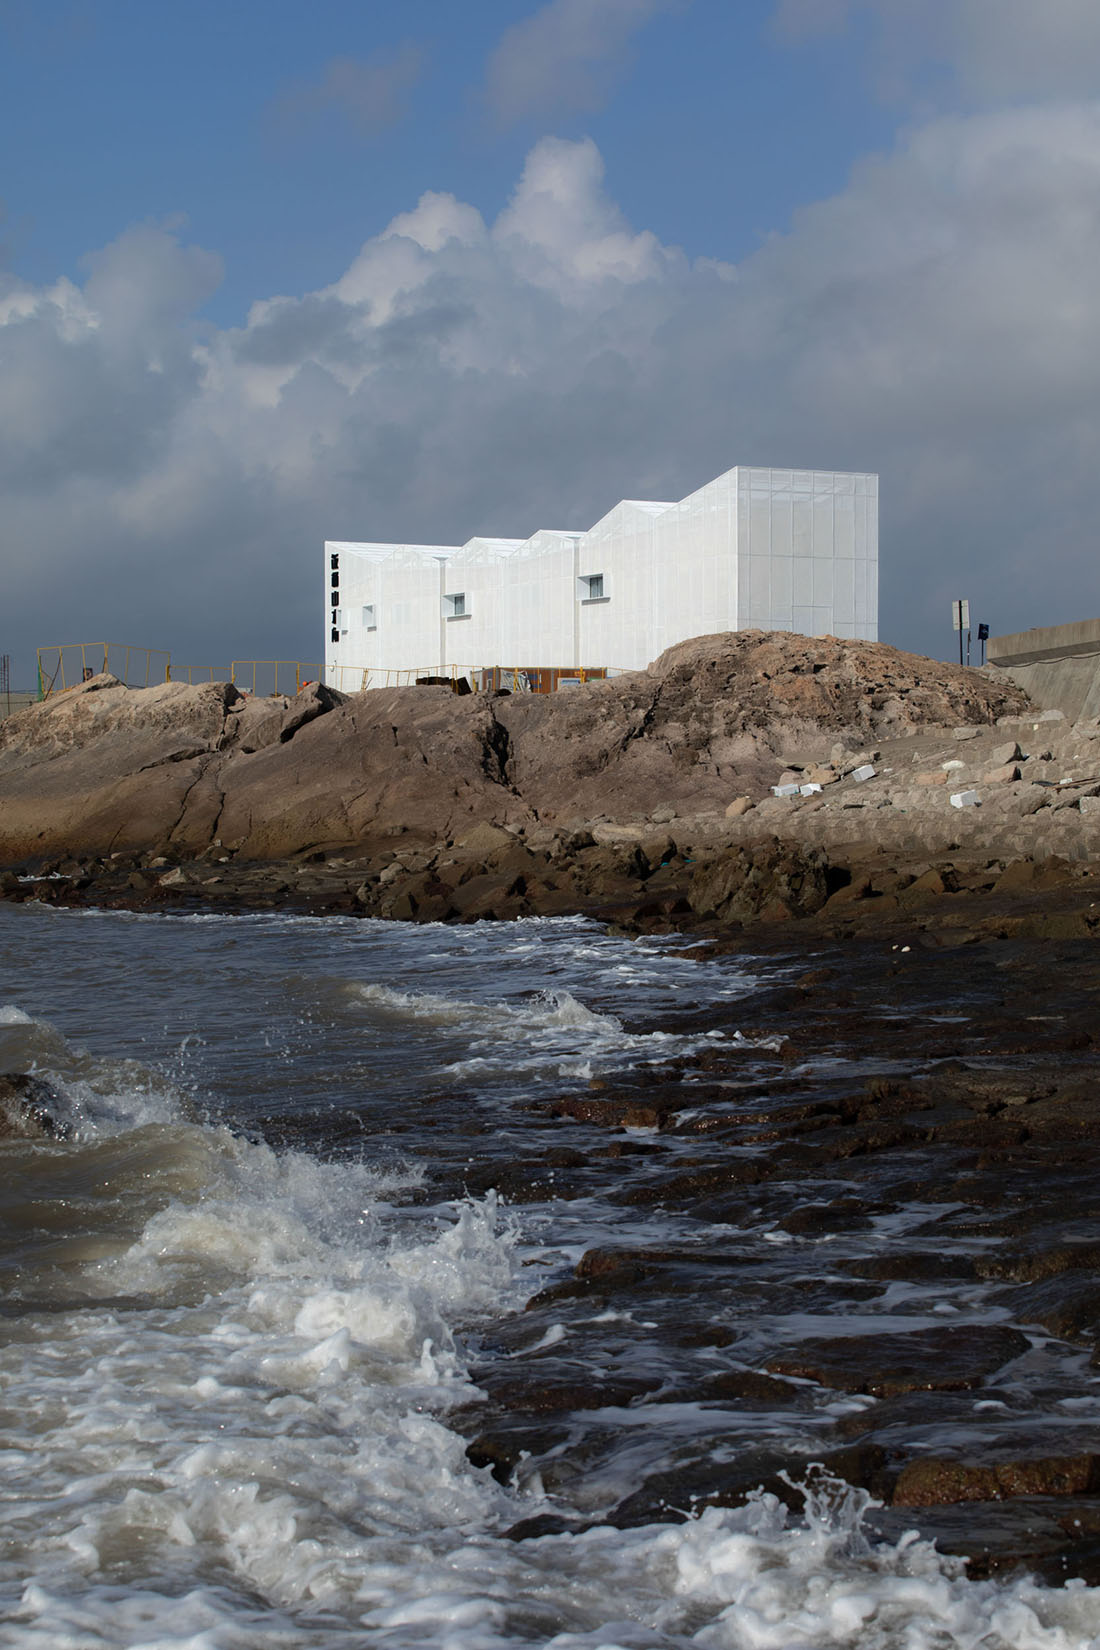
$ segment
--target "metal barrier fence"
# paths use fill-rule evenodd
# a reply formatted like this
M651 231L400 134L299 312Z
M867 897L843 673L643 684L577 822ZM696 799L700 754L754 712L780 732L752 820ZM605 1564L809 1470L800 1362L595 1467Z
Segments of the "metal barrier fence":
M317 663L288 660L238 661L232 663L230 679L239 690L254 695L272 695L281 693L291 697L308 683L320 680L323 668Z
M284 695L291 697L310 682L320 679L321 667L313 662L278 660L237 660L228 665L171 665L170 680L191 684L203 682L231 682L243 692L256 696Z
M142 686L168 679L170 658L167 651L116 643L72 643L37 648L38 695L40 699L72 687L102 672L108 672L127 685Z
M182 666L173 664L169 668L168 677L171 681L189 684L204 682L229 682L232 678L232 671L229 665Z
M150 686L153 682L170 681L189 683L228 681L251 695L295 694L307 683L321 679L322 667L316 663L293 660L234 660L229 666L207 665L172 666L169 652L114 643L73 643L37 649L38 700L66 690L106 671L128 686Z

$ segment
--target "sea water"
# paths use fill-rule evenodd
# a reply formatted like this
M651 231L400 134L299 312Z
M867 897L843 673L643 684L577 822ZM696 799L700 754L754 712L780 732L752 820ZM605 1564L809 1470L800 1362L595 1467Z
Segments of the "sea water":
M0 907L0 1071L37 1071L61 1092L69 1139L0 1144L0 1642L22 1650L445 1647L709 1646L722 1650L939 1650L1066 1650L1100 1642L1100 1594L1085 1587L968 1581L963 1566L914 1536L878 1543L863 1531L867 1496L811 1477L800 1516L768 1496L680 1523L509 1540L504 1531L550 1506L538 1478L507 1488L470 1463L448 1416L479 1397L469 1375L471 1341L517 1312L536 1287L615 1217L597 1204L506 1206L491 1192L441 1200L432 1189L442 1107L468 1116L470 1150L523 1151L522 1104L737 1034L692 1030L686 1010L744 1001L762 976L762 964L694 961L676 942L630 942L573 919L449 929L341 919L157 917ZM650 1432L650 1454L663 1448L658 1421L624 1411ZM362 1136L330 1127L343 1114L369 1120Z

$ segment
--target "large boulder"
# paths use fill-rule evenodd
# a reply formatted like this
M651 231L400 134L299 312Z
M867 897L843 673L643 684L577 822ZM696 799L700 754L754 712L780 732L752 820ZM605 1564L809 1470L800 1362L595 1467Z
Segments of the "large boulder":
M227 715L241 697L229 683L188 684L168 682L144 689L129 688L103 675L0 721L0 857L9 862L77 851L99 853L144 847L169 841L197 784L223 737Z

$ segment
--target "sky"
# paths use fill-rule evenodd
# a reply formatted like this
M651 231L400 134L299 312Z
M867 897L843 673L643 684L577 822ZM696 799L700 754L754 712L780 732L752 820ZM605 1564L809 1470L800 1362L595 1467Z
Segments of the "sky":
M955 655L949 604L962 595L996 634L1100 614L1095 502L1100 406L1100 13L1096 0L406 0L0 0L0 645L19 684L33 682L35 646L102 639L169 650L175 666L322 656L325 538L459 543L476 533L523 537L542 527L586 529L622 497L679 498L736 463L879 471L881 639L937 658Z

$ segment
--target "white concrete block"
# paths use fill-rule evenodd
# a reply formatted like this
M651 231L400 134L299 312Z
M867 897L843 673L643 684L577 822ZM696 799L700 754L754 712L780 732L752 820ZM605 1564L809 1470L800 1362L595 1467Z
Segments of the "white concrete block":
M851 777L857 781L864 782L874 777L876 770L871 764L865 764L853 770Z
M958 808L981 806L981 800L978 793L972 789L950 795L951 806Z

